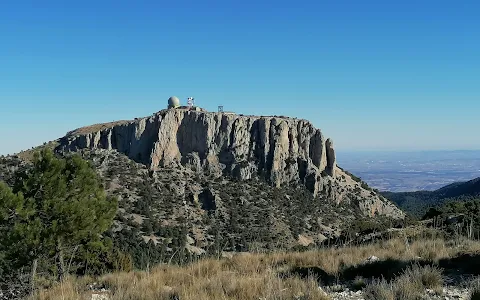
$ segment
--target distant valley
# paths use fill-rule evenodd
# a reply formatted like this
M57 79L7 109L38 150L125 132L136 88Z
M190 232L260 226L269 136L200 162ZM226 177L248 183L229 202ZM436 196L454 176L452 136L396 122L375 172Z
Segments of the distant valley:
M405 152L344 152L338 151L338 161L340 165L360 177L371 186L382 191L400 192L415 191L433 191L451 183L471 180L480 176L480 150L473 150L471 151L427 151Z

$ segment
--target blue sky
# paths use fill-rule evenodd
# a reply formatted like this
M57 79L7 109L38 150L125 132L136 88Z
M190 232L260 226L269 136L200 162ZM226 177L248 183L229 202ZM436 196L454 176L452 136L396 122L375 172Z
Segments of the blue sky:
M0 154L16 152L62 136L69 130L94 123L145 116L164 108L168 97L175 94L182 99L194 95L198 105L214 111L220 103L228 110L246 114L287 115L309 119L329 137L333 138L339 150L480 149L478 134L480 127L480 3L476 1L341 1L107 1L0 1Z

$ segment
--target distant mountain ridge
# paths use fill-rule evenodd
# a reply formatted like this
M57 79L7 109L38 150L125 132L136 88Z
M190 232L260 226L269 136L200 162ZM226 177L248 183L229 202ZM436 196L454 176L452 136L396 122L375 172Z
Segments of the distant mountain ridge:
M434 191L397 192L381 192L384 196L394 202L404 210L417 216L422 216L429 207L440 205L446 202L458 200L458 201L471 200L480 198L480 177L468 181L452 183Z
M433 192L442 198L447 198L463 196L480 196L480 177L479 177L466 182L461 182L453 183L444 187Z

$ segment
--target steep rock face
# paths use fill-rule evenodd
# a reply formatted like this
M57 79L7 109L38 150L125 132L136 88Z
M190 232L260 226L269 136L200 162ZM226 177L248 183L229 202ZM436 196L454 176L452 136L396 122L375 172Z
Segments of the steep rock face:
M96 125L75 130L60 140L59 151L75 151L83 149L99 149L116 150L126 155L133 160L146 165L153 171L165 168L187 167L198 172L219 176L230 175L242 180L250 179L258 175L264 177L271 185L279 187L294 182L303 183L315 196L320 192L335 201L356 201L340 183L345 174L337 167L333 142L322 135L321 131L305 120L282 117L264 117L192 111L181 109L171 109L161 111L149 117L127 121ZM358 207L368 215L383 214L402 215L395 207L376 196L374 200L367 194L368 201L375 205L367 205L359 199ZM358 188L356 183L351 181L348 186Z
M305 177L312 176L316 179L311 191L317 193L322 170L332 175L336 165L334 152L330 142L326 142L320 130L307 121L288 118L242 116L229 114L211 113L172 109L162 111L150 117L128 122L113 123L108 126L88 127L69 133L61 142L61 150L96 149L114 149L127 155L133 160L146 164L153 170L163 167L169 167L187 164L195 168L215 173L222 171L241 179L249 179L256 173L261 172L275 187L294 181L305 182Z
M327 163L327 170L330 176L335 176L335 170L336 158L335 151L333 146L333 142L331 139L327 139L326 143Z

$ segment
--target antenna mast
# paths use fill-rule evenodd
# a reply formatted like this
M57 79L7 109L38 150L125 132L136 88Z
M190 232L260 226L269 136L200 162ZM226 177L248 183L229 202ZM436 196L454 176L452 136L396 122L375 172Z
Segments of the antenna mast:
M194 97L188 97L187 100L187 102L189 109L192 109L194 105Z

